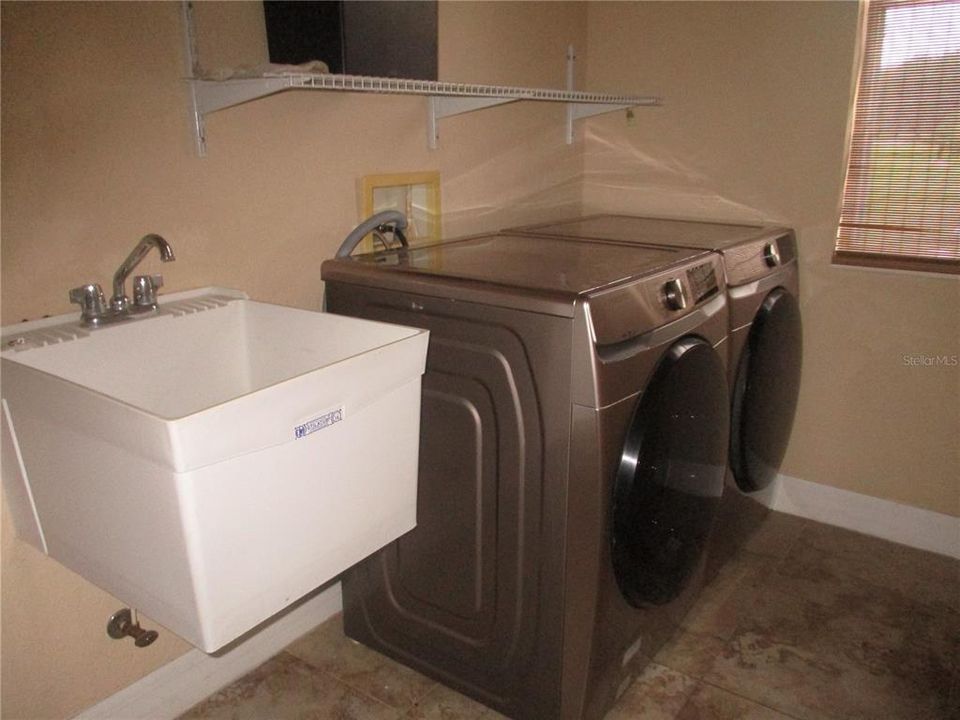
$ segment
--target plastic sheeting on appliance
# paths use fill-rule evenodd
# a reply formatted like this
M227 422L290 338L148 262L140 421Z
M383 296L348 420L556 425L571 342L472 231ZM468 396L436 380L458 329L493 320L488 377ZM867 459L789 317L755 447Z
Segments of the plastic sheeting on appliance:
M663 147L640 147L623 133L600 122L586 124L582 138L572 146L565 145L552 126L546 126L531 144L529 135L517 134L515 142L499 146L496 152L485 151L472 165L454 175L441 163L443 236L448 238L582 215L609 213L753 224L783 221L724 191L725 181L694 164L695 158L681 158ZM456 164L463 169L463 156L459 156Z

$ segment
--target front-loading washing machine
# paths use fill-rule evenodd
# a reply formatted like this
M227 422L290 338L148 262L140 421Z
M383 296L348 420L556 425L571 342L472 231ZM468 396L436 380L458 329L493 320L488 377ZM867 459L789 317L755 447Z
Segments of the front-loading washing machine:
M504 232L609 243L650 245L713 250L723 255L730 311L729 346L729 378L731 393L730 472L711 550L710 571L712 575L737 548L742 546L767 514L772 487L787 447L796 408L801 372L802 340L796 239L792 229L773 225L754 225L676 220L625 215L594 215L508 230Z
M727 298L720 255L702 250L608 245L499 234L334 259L323 263L327 311L427 328L431 336L423 384L417 528L351 569L343 578L344 624L347 635L475 698L510 717L522 720L598 720L648 658L668 639L701 585L705 548L723 486L728 439L728 393L726 379ZM389 445L392 428L386 427L368 442Z

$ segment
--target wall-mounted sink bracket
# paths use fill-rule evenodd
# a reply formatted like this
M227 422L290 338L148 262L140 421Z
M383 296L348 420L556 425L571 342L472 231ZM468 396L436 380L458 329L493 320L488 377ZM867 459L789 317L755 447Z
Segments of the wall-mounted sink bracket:
M130 608L122 608L111 616L107 625L107 635L113 639L121 639L132 636L137 647L146 647L153 643L159 636L157 631L144 629L140 626L139 621L134 621Z
M573 121L595 115L642 106L658 106L662 104L660 97L617 95L573 90L575 58L573 47L569 47L566 55L567 89L536 88L348 75L283 72L259 77L222 80L208 80L201 78L190 0L183 0L181 5L185 37L185 55L191 101L191 117L198 156L203 157L206 151L205 116L214 112L290 89L306 89L385 94L419 95L427 97L427 121L428 145L432 150L438 147L440 119L516 101L558 102L567 104L566 143L573 143Z

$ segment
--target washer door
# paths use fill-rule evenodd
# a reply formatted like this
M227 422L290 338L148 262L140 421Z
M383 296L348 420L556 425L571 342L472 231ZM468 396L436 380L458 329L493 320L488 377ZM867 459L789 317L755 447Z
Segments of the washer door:
M678 341L665 353L634 411L615 480L611 546L615 578L626 600L633 606L661 605L677 598L698 566L724 485L729 424L728 397L723 362L708 342L691 336Z
M739 362L732 402L730 461L733 474L740 489L746 492L761 490L771 483L779 471L792 427L799 389L802 355L802 328L798 302L791 293L778 287L766 296L754 320Z

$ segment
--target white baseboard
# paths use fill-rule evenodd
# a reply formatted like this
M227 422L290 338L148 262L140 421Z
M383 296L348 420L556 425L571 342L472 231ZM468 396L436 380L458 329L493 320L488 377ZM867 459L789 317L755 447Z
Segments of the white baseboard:
M960 559L960 518L853 492L780 474L769 506L774 510L845 528L920 549Z
M221 655L211 656L195 648L113 695L75 716L73 720L172 720L218 690L244 675L278 653L285 647L341 610L342 600L340 583L333 583Z

